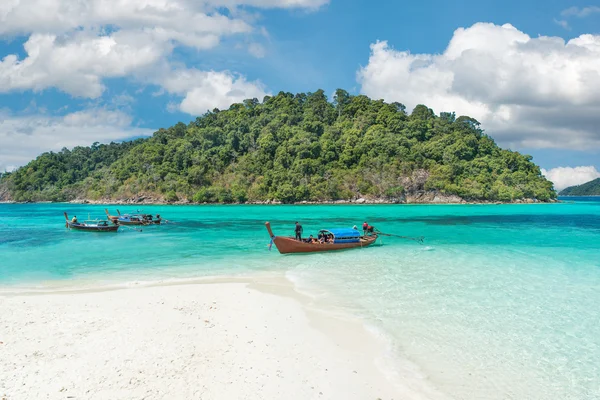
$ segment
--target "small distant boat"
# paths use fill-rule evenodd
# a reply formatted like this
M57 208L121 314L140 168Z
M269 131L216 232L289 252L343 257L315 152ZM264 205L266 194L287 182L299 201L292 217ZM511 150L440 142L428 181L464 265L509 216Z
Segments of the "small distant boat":
M106 232L116 232L120 226L117 225L112 225L108 224L108 221L102 220L87 220L83 222L74 222L70 221L66 212L64 214L66 221L66 227L72 229L85 231Z
M148 224L161 224L162 220L162 219L158 213L155 218L152 214L139 214L146 222Z
M112 220L113 223L119 225L144 225L148 224L146 222L142 217L134 215L119 215L119 216L116 220Z
M159 224L163 221L158 214L155 219L151 214L121 214L119 210L117 209L118 216L110 215L109 210L105 209L106 214L109 220L115 224L128 225L141 225Z
M296 253L303 253L329 251L366 247L374 243L378 237L376 233L366 236L361 236L359 230L347 228L327 229L322 229L319 233L333 236L333 240L325 243L309 243L297 240L291 237L275 236L268 221L265 224L272 241L275 245L281 254Z

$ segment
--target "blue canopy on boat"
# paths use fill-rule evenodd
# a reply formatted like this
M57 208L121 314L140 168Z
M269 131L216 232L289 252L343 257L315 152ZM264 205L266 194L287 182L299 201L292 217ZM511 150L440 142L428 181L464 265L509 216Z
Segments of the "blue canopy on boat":
M324 231L330 232L331 233L337 238L356 238L360 237L360 235L359 231L354 229L348 228L336 228L332 229L325 229Z

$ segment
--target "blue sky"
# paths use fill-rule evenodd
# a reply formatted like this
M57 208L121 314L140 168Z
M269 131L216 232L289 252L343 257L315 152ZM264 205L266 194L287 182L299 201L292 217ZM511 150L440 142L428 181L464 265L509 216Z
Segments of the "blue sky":
M422 102L435 110L473 114L502 146L532 154L535 161L547 170L565 166L552 177L560 186L600 176L600 56L600 8L587 2L540 1L423 1L419 2L315 0L208 0L200 3L187 0L122 0L118 10L95 7L79 8L76 0L36 0L0 6L0 128L0 169L22 165L42 151L144 135L182 120L187 123L208 108L225 107L243 97L255 97L280 91L305 92L321 88L331 94L337 87L389 101L400 101L411 107ZM99 0L90 0L89 5L104 4Z

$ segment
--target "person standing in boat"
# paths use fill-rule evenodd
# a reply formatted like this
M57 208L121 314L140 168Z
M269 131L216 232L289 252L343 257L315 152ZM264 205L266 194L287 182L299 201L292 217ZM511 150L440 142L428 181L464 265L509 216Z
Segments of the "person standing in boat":
M368 231L369 225L366 221L365 221L362 226L363 230L363 234L366 236Z
M77 223L77 217L75 216L74 215L71 222L73 223Z
M296 220L295 225L295 238L300 241L302 240L301 238L303 231L303 229L301 225Z

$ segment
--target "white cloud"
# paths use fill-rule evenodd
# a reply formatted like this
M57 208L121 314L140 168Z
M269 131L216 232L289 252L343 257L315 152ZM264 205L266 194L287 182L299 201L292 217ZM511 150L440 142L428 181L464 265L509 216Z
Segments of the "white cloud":
M503 145L534 148L547 147L580 149L600 146L600 36L584 35L566 42L559 37L544 37L532 38L508 24L501 26L479 22L471 27L457 29L444 52L440 54L413 54L392 49L387 42L378 42L372 45L369 63L358 71L357 77L363 93L372 97L404 103L410 109L421 102L437 111L455 111L460 115L470 115L484 124L484 128Z
M562 11L561 14L563 16L574 16L582 18L590 15L596 13L600 13L600 7L596 6L592 6L579 8L579 7L574 6L569 8Z
M571 30L571 28L568 22L569 21L564 20L560 20L554 19L554 22L558 25L562 27L567 30Z
M74 96L93 98L99 97L105 89L101 78L121 77L160 61L166 51L170 51L170 46L164 42L157 42L147 35L139 33L121 31L108 36L99 36L85 32L78 32L66 38L50 34L32 34L24 46L28 55L23 61L12 55L7 56L0 63L0 92L6 92L17 89L26 89L41 90L51 87L55 87Z
M34 32L58 34L76 29L108 26L131 30L148 29L156 28L176 34L184 33L191 36L209 33L216 34L223 34L249 31L250 27L241 20L230 19L214 11L214 7L209 4L212 2L184 0L9 0L5 0L0 7L0 34L28 34Z
M124 91L123 93L113 96L111 100L111 104L117 107L128 108L129 108L131 104L135 103L136 99Z
M581 166L577 167L559 167L548 170L542 169L542 174L548 179L553 182L556 190L560 191L570 186L580 185L600 177L600 172L593 166Z
M244 5L262 8L296 8L317 9L322 6L328 4L330 0L209 0L208 2L216 6L224 6L228 7Z
M222 36L252 32L253 28L243 20L230 18L215 12L208 13L206 4L184 0L92 0L88 3L77 0L13 0L0 6L0 35L31 34L23 46L27 56L21 60L15 55L6 55L0 63L0 93L15 90L42 90L53 86L73 96L92 98L100 96L104 90L103 79L134 75L151 68L168 59L173 49L178 46L190 47L200 50L212 48L218 44Z
M246 7L263 8L300 8L312 10L327 4L328 0L89 0L3 0L0 4L0 38L21 35L30 35L24 45L26 57L20 58L15 54L0 55L0 93L18 90L42 90L53 87L77 97L98 98L105 89L103 82L106 78L148 76L168 62L174 48L185 47L203 50L218 46L222 37L241 34L251 37L264 34L264 30L252 25L257 18L255 14L243 11ZM252 43L248 50L254 56L263 57L266 51L260 44ZM229 9L229 16L224 15L223 8Z
M123 112L109 110L102 108L92 108L60 116L35 115L19 116L4 112L0 114L0 168L0 172L11 167L23 165L40 154L47 151L59 151L64 147L71 148L79 145L88 146L96 141L104 143L139 136L151 135L153 131L148 129L138 128L131 125L132 118Z
M267 94L261 82L249 82L242 76L228 72L204 71L193 69L179 69L166 74L161 84L168 92L180 95L184 97L178 108L182 111L194 115L200 115L213 108L226 109L232 104L251 98L262 99Z

